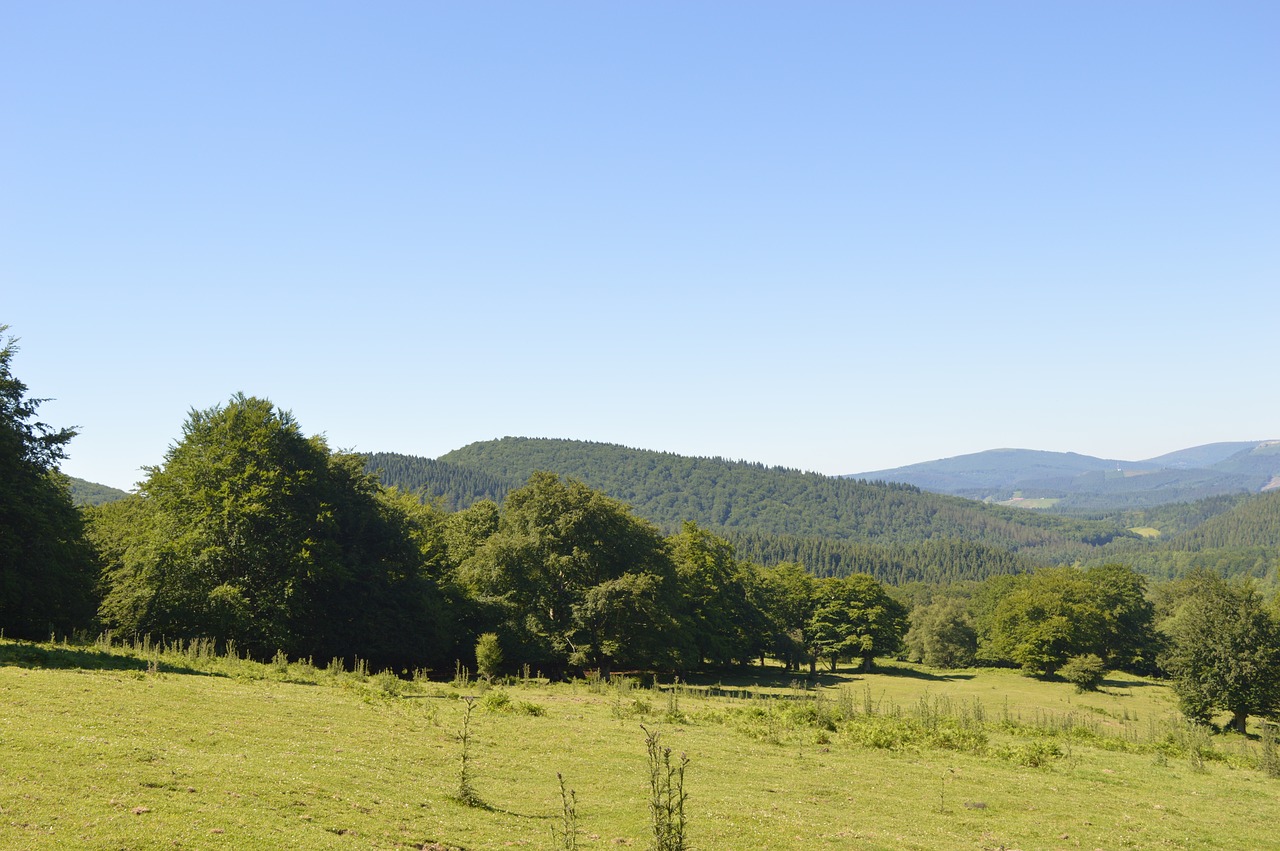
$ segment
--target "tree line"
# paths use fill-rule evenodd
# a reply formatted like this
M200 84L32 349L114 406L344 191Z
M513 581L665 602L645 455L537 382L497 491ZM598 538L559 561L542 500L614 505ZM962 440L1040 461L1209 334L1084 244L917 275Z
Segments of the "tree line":
M549 472L535 472L500 503L485 499L457 512L380 483L358 455L335 452L267 400L237 395L226 404L190 412L179 439L129 498L77 512L55 467L73 433L32 422L37 405L10 372L11 342L0 359L5 497L0 555L0 623L9 637L45 638L52 630L109 630L164 639L211 638L255 657L361 658L381 666L408 668L473 664L477 638L492 635L511 670L527 665L553 675L582 670L676 670L748 664L771 655L793 670L902 655L935 665L1008 664L1045 678L1112 668L1172 675L1193 718L1228 710L1234 719L1275 712L1280 697L1280 627L1253 587L1201 572L1153 590L1128 567L1054 568L941 585L889 586L866 573L819 577L795 561L764 566L742 557L730 541L690 521L670 535L602 491Z

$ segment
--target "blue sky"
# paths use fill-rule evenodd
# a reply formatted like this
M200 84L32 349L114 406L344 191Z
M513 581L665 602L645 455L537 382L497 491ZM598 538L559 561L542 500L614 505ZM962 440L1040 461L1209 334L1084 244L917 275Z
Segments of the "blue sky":
M1210 441L1280 438L1280 50L1280 6L1267 2L556 3L6 2L0 4L0 318L22 342L13 370L44 403L43 420L81 427L65 472L126 488L178 438L187 410L220 404L237 391L268 397L338 448L437 456L473 441L515 435L588 439L696 455L722 455L840 475L1010 445L1136 459Z

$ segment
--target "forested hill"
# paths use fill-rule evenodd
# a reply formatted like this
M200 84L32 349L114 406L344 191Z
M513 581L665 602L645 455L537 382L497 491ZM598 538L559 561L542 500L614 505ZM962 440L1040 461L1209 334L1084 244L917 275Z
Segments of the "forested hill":
M76 505L99 505L125 498L128 494L127 492L108 486L73 477L66 477L73 501Z
M860 481L719 458L694 458L609 444L553 439L507 438L473 444L442 456L437 462L483 473L512 484L522 483L535 471L546 470L575 478L633 506L638 514L670 530L689 519L711 529L777 536L864 541L883 545L954 539L1054 559L1129 534L1115 523L1069 519L979 504L965 499L923 492L914 486ZM399 484L389 470L383 481Z
M1170 541L1169 548L1190 551L1211 549L1280 548L1280 489L1242 500L1229 510L1210 519Z
M524 481L511 481L473 468L415 456L392 453L372 453L366 455L366 469L379 474L380 481L389 486L394 486L406 491L423 494L427 499L441 502L448 510L459 510L485 498L501 503L509 491L520 486Z

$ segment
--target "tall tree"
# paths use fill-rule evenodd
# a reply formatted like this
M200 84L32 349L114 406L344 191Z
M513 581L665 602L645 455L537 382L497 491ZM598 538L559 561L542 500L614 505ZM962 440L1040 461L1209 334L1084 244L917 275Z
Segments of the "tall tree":
M524 661L559 667L570 665L608 669L616 665L667 665L675 629L676 589L674 569L663 538L654 526L633 516L627 506L577 481L563 481L552 473L535 473L525 486L507 495L496 529L459 568L460 577L475 595L501 608L505 630ZM466 551L471 534L485 526L484 514L474 514L467 523L450 524L460 551Z
M1154 625L1154 606L1147 596L1146 579L1125 565L1106 564L1086 570L1083 579L1094 588L1094 603L1101 612L1103 621L1100 645L1095 650L1109 667L1144 674L1154 673L1156 657L1160 647L1160 641Z
M728 542L688 520L680 533L669 539L682 599L683 633L686 641L692 644L690 663L698 665L705 661L718 665L748 662L767 648L769 625L755 598L754 589L756 577L748 565L740 564Z
M981 652L985 658L1013 661L1029 675L1051 677L1069 657L1089 653L1098 653L1105 640L1106 619L1097 602L1097 592L1080 571L1067 567L1043 569L1017 581L1011 590L1000 597L989 617L985 621L987 642Z
M430 536L391 499L383 498L376 479L364 472L362 457L331 453L321 437L306 437L292 416L264 400L238 394L226 405L190 413L181 438L168 452L163 465L151 469L137 496L95 510L94 532L110 589L101 608L104 621L122 630L175 637L209 636L232 641L255 655L268 656L276 650L320 657L356 655L392 663L421 661L438 637L438 607L425 553L431 549Z
M782 660L787 670L798 670L802 662L809 662L811 671L816 661L805 631L818 601L817 580L796 563L784 563L761 571L760 596L763 610L772 628L772 647L774 655Z
M16 339L6 334L8 326L0 325L0 627L11 637L47 638L51 632L88 627L92 618L94 577L90 552L85 541L80 513L74 506L65 480L57 471L57 464L66 457L66 446L77 432L69 428L56 429L35 419L42 399L28 398L26 385L12 374L11 363L18 350Z
M933 602L913 608L910 615L910 628L905 640L911 658L932 666L947 668L968 667L974 663L977 645L977 636L972 619L964 602L955 598L939 598Z
M1160 663L1171 674L1181 709L1189 717L1206 723L1214 712L1223 711L1231 714L1230 726L1245 733L1248 715L1272 715L1280 710L1280 624L1270 615L1255 588L1243 581L1230 582L1206 571L1197 571L1173 584L1163 607L1167 615L1160 624L1170 643Z
M843 579L825 579L818 587L818 602L806 628L809 640L817 655L827 658L833 672L841 658L858 658L864 671L871 669L875 655L896 651L900 645L907 626L907 612L905 607L887 594L883 586L867 574L853 574Z

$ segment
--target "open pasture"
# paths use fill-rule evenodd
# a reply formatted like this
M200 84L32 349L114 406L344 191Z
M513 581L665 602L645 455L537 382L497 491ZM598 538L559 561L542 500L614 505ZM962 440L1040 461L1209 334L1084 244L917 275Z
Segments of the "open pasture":
M887 849L1262 848L1274 843L1280 793L1257 738L1211 736L1180 724L1164 686L1129 677L1109 679L1102 693L1079 695L1065 684L1037 682L1000 669L945 672L888 662L875 674L822 674L811 681L773 668L733 677L654 685L646 678L549 683L531 678L497 686L412 680L287 662L261 664L212 655L206 647L173 651L2 643L0 650L0 846L7 849L84 848L554 848L553 830L564 826L557 772L575 792L578 848L649 847L648 775L643 724L690 760L685 781L689 845L696 849ZM464 695L477 696L470 725L469 770L481 807L457 802Z

